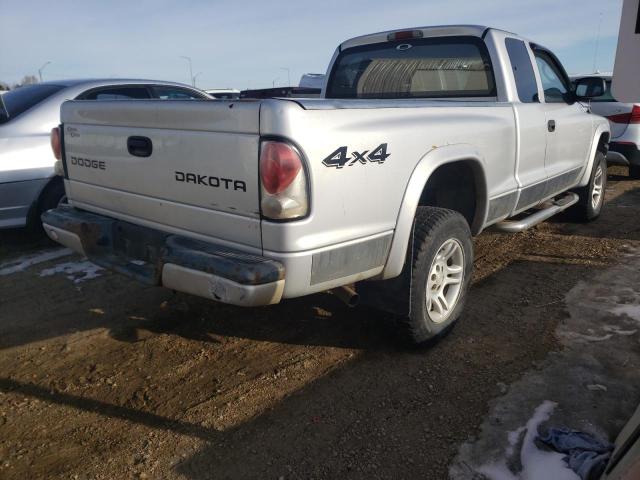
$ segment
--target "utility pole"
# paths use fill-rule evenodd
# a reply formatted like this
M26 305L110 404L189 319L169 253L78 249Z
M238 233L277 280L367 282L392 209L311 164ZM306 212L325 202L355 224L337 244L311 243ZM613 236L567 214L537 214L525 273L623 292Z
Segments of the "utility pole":
M596 73L598 72L597 67L597 61L599 46L600 37L603 14L601 11L599 15L599 20L596 39L593 64L593 72Z
M44 71L45 67L51 63L52 62L48 61L46 63L42 65L43 66L38 69L39 77L39 81L42 82L43 80L42 72Z
M195 86L193 74L192 69L192 61L190 57L186 56L179 56L182 58L187 60L189 65L189 77L193 86Z
M287 73L287 78L288 84L287 82L287 87L291 87L290 73L290 69L285 67L280 67L280 70L285 70Z

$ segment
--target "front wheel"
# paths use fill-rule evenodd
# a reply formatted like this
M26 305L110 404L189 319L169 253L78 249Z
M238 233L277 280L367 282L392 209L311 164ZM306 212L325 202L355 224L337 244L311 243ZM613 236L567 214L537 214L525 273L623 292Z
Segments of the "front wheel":
M607 165L605 155L601 152L597 152L589 181L585 187L580 188L575 191L579 196L579 200L571 209L574 216L577 221L584 222L592 221L599 217L604 203L605 193L607 182Z
M460 316L463 310L471 278L473 262L473 248L470 230L465 218L457 212L441 208L427 207L419 207L416 214L411 256L410 313L403 320L410 340L417 345L445 334Z

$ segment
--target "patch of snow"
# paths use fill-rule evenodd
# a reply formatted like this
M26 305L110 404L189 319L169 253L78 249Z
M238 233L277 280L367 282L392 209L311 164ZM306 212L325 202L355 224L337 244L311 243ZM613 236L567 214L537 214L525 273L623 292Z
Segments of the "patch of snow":
M538 434L538 426L548 420L557 404L547 400L537 407L533 415L524 426L508 434L509 445L505 451L506 457L502 460L494 463L483 465L475 470L491 480L580 480L578 476L569 468L563 459L564 455L556 452L542 451L537 448L534 441ZM521 472L513 473L507 466L507 460L513 453L515 447L523 431L526 431L520 453L520 461L522 468Z
M40 277L44 277L51 276L55 274L63 274L70 280L77 284L89 280L102 276L101 275L102 268L86 260L81 261L61 263L50 268L42 270L40 273Z
M571 340L582 340L590 342L599 342L606 341L612 338L614 334L607 334L602 336L588 335L583 334L575 332L562 332L557 334Z
M640 251L636 251L630 260L601 272L597 276L581 281L566 294L566 306L569 316L558 324L556 333L564 349L548 356L539 368L526 372L522 378L509 386L506 394L490 403L491 413L483 420L481 434L461 445L457 456L450 466L449 475L452 480L578 480L578 476L566 466L563 454L537 449L534 440L541 419L551 419L555 425L570 426L602 438L607 438L607 433L626 421L636 409L640 383L637 349L640 327ZM544 399L563 399L562 409L554 409ZM535 409L534 417L528 420Z
M20 257L1 264L0 265L0 276L3 276L21 272L34 265L67 256L73 253L71 249L65 248L59 248L53 250L43 251L39 253L31 255Z
M605 385L597 384L589 384L588 386L587 384L587 389L591 391L601 391L605 392L609 390L607 388Z
M524 426L508 433L508 442L509 444L505 451L507 458L510 458L514 454L515 448L523 432L525 431L526 427Z
M633 320L640 321L640 304L630 304L626 305L621 305L616 307L611 310L611 312L617 315L626 315Z
M637 329L629 330L624 330L619 327L615 325L604 325L602 328L604 331L613 333L619 335L626 336L630 336L635 334L639 331Z

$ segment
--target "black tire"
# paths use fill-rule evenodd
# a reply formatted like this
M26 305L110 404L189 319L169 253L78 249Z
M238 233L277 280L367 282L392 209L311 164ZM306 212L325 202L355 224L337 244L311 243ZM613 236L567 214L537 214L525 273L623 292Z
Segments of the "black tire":
M607 164L606 159L603 153L598 151L596 156L588 184L574 191L579 195L579 200L570 210L574 220L581 222L587 222L592 221L599 217L604 204L607 181ZM601 179L600 189L601 193L598 201L596 205L592 202L598 176L599 174Z
M29 223L32 229L40 230L42 226L41 215L46 211L57 207L66 195L63 182L61 178L57 177L50 181L42 191L31 216Z
M431 207L419 207L416 213L413 240L409 254L411 270L410 295L410 308L409 315L401 319L405 334L413 344L422 344L440 337L449 331L464 309L473 266L473 246L469 225L462 215L454 211ZM461 257L456 253L457 263L461 268L461 276L455 302L451 302L449 313L436 321L433 317L437 314L436 310L441 309L441 304L435 301L433 293L435 269L439 266L443 269L442 258L436 259L441 250L451 245L457 253L457 246L461 249ZM454 292L449 293L451 285L442 287L443 297L453 296ZM442 273L441 279L454 275ZM444 261L450 264L454 267L452 258ZM428 308L430 298L432 302L432 310ZM440 280L439 286L445 283ZM430 295L426 295L429 288Z
M629 177L632 179L640 179L640 166L630 165L629 168Z

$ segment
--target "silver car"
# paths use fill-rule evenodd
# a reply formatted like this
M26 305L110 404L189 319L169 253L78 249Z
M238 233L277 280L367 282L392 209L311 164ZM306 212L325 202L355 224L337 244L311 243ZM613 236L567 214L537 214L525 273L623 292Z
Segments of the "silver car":
M55 159L50 146L50 130L60 123L60 106L67 99L90 100L146 99L212 99L206 93L180 83L145 80L113 79L75 80L46 82L22 87L8 92L0 97L0 229L26 226L31 224L38 225L41 213L58 205L65 198L62 180L54 174Z

